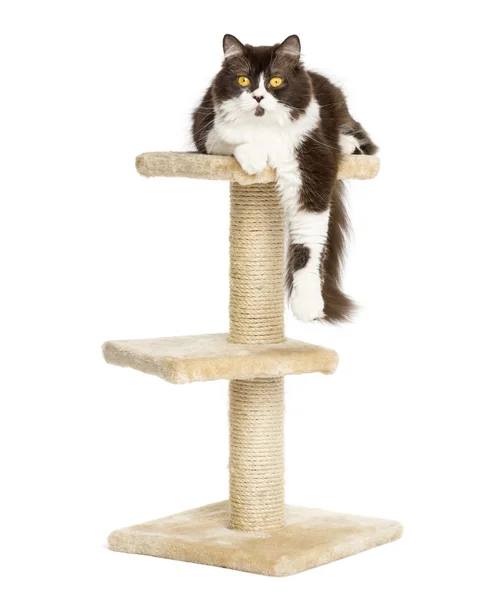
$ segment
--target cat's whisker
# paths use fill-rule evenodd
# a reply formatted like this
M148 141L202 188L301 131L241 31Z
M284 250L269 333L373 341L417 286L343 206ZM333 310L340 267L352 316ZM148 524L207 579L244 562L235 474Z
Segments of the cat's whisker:
M310 133L307 137L312 140L312 141L332 150L338 151L341 149L338 146L329 144L320 140L319 140Z
M206 119L207 118L214 115L211 114L213 113L206 113L202 119L199 123L198 126L202 125ZM205 127L214 122L215 118L213 117L202 129L202 130L206 128Z

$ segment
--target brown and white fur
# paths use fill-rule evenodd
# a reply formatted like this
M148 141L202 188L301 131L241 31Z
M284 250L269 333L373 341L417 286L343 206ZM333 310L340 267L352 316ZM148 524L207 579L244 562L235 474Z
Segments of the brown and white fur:
M341 266L348 227L348 220L343 197L343 183L336 178L342 155L355 153L374 154L377 148L361 125L350 116L343 92L323 76L305 69L301 63L299 38L294 34L278 45L255 47L243 44L233 36L225 35L223 42L225 56L222 66L193 116L193 135L197 150L204 153L233 155L248 174L260 173L268 164L277 170L277 185L285 211L289 241L287 281L292 312L302 321L324 320L337 322L350 319L354 303L341 290ZM272 77L280 77L283 84L273 89L269 82ZM250 79L250 85L244 88L238 82L241 75Z

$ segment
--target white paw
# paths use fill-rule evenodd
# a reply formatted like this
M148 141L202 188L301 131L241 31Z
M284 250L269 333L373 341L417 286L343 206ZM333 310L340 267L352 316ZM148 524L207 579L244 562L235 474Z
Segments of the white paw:
M258 146L251 144L243 144L235 147L234 155L244 171L249 175L253 175L261 173L267 165L267 155Z
M339 141L342 153L348 155L353 154L358 147L359 149L359 142L354 136L341 134Z
M324 304L321 292L321 288L320 284L310 282L306 285L302 284L294 287L291 294L290 303L293 314L300 320L304 322L310 322L316 319L323 317Z

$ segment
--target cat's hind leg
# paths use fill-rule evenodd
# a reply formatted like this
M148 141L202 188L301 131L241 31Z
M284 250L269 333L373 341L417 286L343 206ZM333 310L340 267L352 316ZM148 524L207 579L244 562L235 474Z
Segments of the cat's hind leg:
M361 124L357 121L352 119L346 126L342 127L342 131L339 137L339 142L342 154L361 154L372 155L377 153L378 148Z
M287 266L287 284L292 312L299 319L306 322L317 320L325 317L322 289L322 259L327 241L331 194L337 171L338 156L332 147L321 138L318 131L314 131L312 136L306 138L298 150L295 160L277 167L277 183L285 211L287 226L289 248Z
M351 134L340 134L339 139L339 143L341 150L342 154L347 155L351 155L357 153L362 153L359 140L355 136Z
M303 143L298 154L298 168L285 170L281 168L277 169L278 183L286 213L289 243L287 282L292 312L302 321L324 320L332 323L349 320L355 305L341 290L341 265L344 254L348 225L347 214L343 196L344 186L337 179L339 156L332 148L326 146L316 133Z
M319 212L311 212L304 210L299 210L294 214L288 216L288 232L290 245L288 261L288 279L290 290L290 304L293 314L302 321L307 322L313 321L324 317L324 301L322 295L322 285L321 270L322 256L327 239L329 209Z

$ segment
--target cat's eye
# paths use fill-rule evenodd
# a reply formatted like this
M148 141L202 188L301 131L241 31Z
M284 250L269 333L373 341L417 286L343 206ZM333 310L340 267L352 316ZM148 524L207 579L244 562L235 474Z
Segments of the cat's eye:
M272 77L269 82L271 87L276 88L280 86L283 82L282 78L278 77Z
M238 78L238 82L242 87L246 87L250 85L250 80L248 77L244 76L239 76Z

